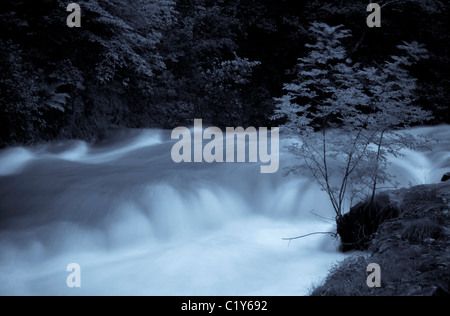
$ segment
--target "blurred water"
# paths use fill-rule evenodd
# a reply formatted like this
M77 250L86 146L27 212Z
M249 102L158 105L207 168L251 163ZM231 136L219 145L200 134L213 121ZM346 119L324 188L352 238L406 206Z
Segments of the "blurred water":
M326 197L313 182L304 177L284 177L281 171L277 174L261 174L258 164L174 164L170 155L173 142L168 131L152 130L127 130L118 133L95 146L77 141L23 148L12 148L0 152L0 295L307 295L312 284L324 277L333 262L343 258L330 236L318 235L293 242L289 245L281 238L319 231L331 231L334 224L310 213L333 219L333 213ZM393 161L392 172L401 184L438 182L443 173L450 171L450 139L448 126L417 129L412 132L434 136L438 141L430 142L431 152L406 152L406 156ZM82 288L74 289L66 287L67 265L73 262L80 264L82 271ZM292 157L282 152L280 169L292 162Z

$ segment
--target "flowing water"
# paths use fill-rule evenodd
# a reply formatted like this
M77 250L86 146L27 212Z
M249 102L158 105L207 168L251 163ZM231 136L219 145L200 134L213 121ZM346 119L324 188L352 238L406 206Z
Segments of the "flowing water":
M345 258L337 250L335 241L328 235L316 235L288 243L281 238L316 232L333 231L333 220L333 212L324 193L306 177L290 176L284 178L282 170L276 174L261 174L258 164L174 164L170 155L173 144L168 131L152 130L129 130L116 133L114 137L95 145L77 141L41 145L28 148L10 148L0 152L0 295L306 295L314 283L320 282L334 262ZM448 126L414 129L415 133L434 137L437 141L429 141L432 151L422 152L407 151L406 156L392 160L392 171L402 185L439 182L443 173L450 171L450 135ZM81 288L68 288L66 266L75 262L81 266ZM280 169L290 163L292 157L282 151Z

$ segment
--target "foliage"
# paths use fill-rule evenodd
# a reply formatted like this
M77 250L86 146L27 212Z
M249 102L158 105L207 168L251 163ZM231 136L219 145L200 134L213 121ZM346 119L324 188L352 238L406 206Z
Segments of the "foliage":
M361 26L367 14L359 2L325 1L304 1L232 0L228 1L192 0L102 0L78 1L82 9L82 28L72 29L65 26L67 2L59 0L36 0L32 1L1 1L0 6L1 45L0 50L2 104L0 129L2 146L59 138L75 138L92 139L99 130L115 125L130 127L157 127L172 128L181 124L190 124L195 116L217 126L243 125L266 126L279 123L268 120L274 108L273 97L282 95L283 82L290 82L295 74L285 71L293 68L306 43L314 36L307 27L309 22L321 21L331 24L343 24L354 33L354 38L345 38L341 45L355 64L380 65L395 51L395 45L403 41L410 42L414 40L425 44L430 53L427 61L422 60L409 69L416 79L418 102L436 114L436 122L448 121L448 99L445 92L449 82L448 32L444 32L448 19L448 3L434 0L420 1L390 1L383 11L383 27L374 31Z
M415 43L398 46L407 52L403 57L394 56L381 67L363 67L349 59L342 43L344 39L350 37L350 32L340 26L332 27L322 23L312 23L310 31L317 39L316 43L307 45L311 50L307 57L300 58L296 71L297 78L284 86L285 95L276 99L277 103L274 119L285 119L284 131L293 137L300 137L301 143L295 142L289 149L304 160L304 165L329 197L339 223L345 210L346 199L362 198L368 194L364 187L372 188L371 196L373 201L379 183L389 181L390 177L384 171L388 155L400 155L403 148L415 148L421 142L403 132L395 132L395 129L407 127L416 122L422 122L430 118L430 114L413 104L416 80L410 76L406 68L419 60L427 51Z
M170 31L170 36L160 44L160 50L167 56L164 60L167 66L166 77L158 83L158 95L159 99L154 102L165 104L165 108L177 110L181 104L183 124L192 124L193 117L202 117L204 121L219 126L227 126L246 119L248 107L244 104L245 90L250 82L254 68L261 63L255 61L251 61L247 58L239 56L237 40L242 32L238 12L237 2L197 0L194 5L189 1L177 1L177 21Z
M42 117L44 108L38 104L39 98L37 95L39 88L36 77L33 73L31 66L23 61L20 47L11 41L4 42L0 40L0 45L4 48L0 53L0 63L2 71L2 75L0 83L0 129L3 136L0 145L4 145L8 143L12 143L23 140L34 129L45 126L45 122Z

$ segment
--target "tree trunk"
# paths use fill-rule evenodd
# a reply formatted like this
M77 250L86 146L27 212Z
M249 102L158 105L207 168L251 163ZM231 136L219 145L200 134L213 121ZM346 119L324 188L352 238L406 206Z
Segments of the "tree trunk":
M378 179L379 165L379 160L380 160L382 144L385 131L386 130L383 130L380 136L380 140L378 144L378 148L376 160L376 167L374 175L374 179L373 183L371 199L371 205L375 204L374 203L375 198Z

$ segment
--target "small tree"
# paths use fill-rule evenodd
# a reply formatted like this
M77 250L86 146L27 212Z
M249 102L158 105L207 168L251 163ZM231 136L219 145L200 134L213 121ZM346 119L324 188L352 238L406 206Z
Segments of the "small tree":
M365 82L373 111L373 118L366 128L375 131L372 141L375 145L374 150L368 152L369 160L372 168L368 168L367 174L370 179L370 197L373 204L379 182L389 181L391 177L386 173L387 155L396 157L401 155L401 148L417 149L425 145L422 141L405 132L395 132L399 128L407 128L414 124L432 119L431 113L411 104L416 100L415 93L417 86L417 80L411 77L407 69L422 59L428 58L428 51L417 42L400 44L398 48L406 54L402 56L392 56L392 61L388 61L381 67L366 67L358 72L360 80Z
M294 142L288 149L304 160L302 167L308 169L320 186L328 195L336 215L336 220L339 225L344 213L347 199L361 198L368 194L367 187L371 189L372 203L379 184L387 181L391 178L384 171L382 167L387 165L387 154L400 155L401 148L418 146L420 142L403 132L393 132L398 128L404 128L410 125L430 118L430 114L419 107L412 104L417 81L410 76L406 68L425 56L426 50L416 43L399 46L407 55L400 57L394 56L392 61L386 62L383 67L364 67L348 59L342 41L352 35L340 26L332 27L322 23L312 23L310 31L316 39L316 44L306 46L312 49L307 56L299 59L297 67L297 78L292 82L284 86L285 94L276 100L276 109L274 119L285 119L284 132L296 139L300 138L300 142ZM290 170L295 172L299 169L295 167Z

